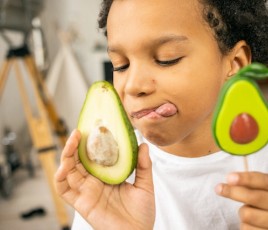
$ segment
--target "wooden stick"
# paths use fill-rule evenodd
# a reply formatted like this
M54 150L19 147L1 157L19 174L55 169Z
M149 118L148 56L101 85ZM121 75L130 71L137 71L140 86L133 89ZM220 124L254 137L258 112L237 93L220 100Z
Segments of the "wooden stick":
M4 61L0 74L0 98L1 98L7 79L10 69L10 67L13 61L12 59L8 59Z
M242 158L244 158L244 167L246 173L247 171L248 173L249 169L248 159L246 155Z

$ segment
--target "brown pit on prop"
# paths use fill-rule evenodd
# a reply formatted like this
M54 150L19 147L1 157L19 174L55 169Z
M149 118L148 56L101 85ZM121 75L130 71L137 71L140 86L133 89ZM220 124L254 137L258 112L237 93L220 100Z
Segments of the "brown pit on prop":
M254 117L247 113L241 113L235 118L231 126L230 130L230 134L231 138L235 143L242 144L246 144L251 142L255 140L258 135L259 131L259 127Z
M98 126L92 131L88 137L87 142L87 154L90 160L93 161L98 164L105 166L113 166L117 162L119 155L119 151L118 144L114 138L114 137L110 130L105 127L105 126L101 125L99 126Z

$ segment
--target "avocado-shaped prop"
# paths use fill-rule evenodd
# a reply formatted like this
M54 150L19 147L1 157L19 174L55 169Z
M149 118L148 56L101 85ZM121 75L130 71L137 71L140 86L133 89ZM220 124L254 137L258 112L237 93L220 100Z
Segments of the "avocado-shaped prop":
M82 137L78 149L78 154L81 162L88 172L102 181L108 184L121 184L131 174L136 166L137 160L138 145L134 130L129 120L117 93L112 85L105 81L99 81L94 83L93 83L88 91L84 104L80 113L78 124L78 129L81 133Z
M253 63L247 66L242 69L234 76L226 82L221 91L219 97L214 114L212 126L213 134L217 144L223 150L231 154L244 156L256 152L266 145L268 141L268 104L257 84L256 80L260 80L268 77L268 69L266 66L259 63Z

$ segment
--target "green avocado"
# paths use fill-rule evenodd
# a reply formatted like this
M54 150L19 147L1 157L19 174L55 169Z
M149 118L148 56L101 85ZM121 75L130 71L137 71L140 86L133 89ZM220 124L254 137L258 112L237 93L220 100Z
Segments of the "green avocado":
M212 125L213 134L217 144L223 150L231 154L242 156L256 152L266 145L268 141L268 107L267 102L258 86L255 80L268 78L268 69L263 64L254 63L251 65L247 66L226 82L221 91L214 114Z
M81 162L88 172L102 181L108 184L119 184L125 181L127 178L133 171L136 166L137 161L138 145L134 130L129 120L118 95L115 89L109 82L103 81L98 81L93 83L88 91L84 104L80 113L78 124L78 129L81 133L82 137L78 149L78 154Z

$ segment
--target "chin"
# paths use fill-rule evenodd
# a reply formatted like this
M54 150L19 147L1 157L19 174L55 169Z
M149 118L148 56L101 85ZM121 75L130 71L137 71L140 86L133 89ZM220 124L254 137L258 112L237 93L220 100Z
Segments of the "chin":
M162 147L171 145L175 143L176 141L168 135L165 133L157 133L150 131L146 131L148 132L142 132L142 134L146 139L147 140L151 143L157 146L162 146Z

